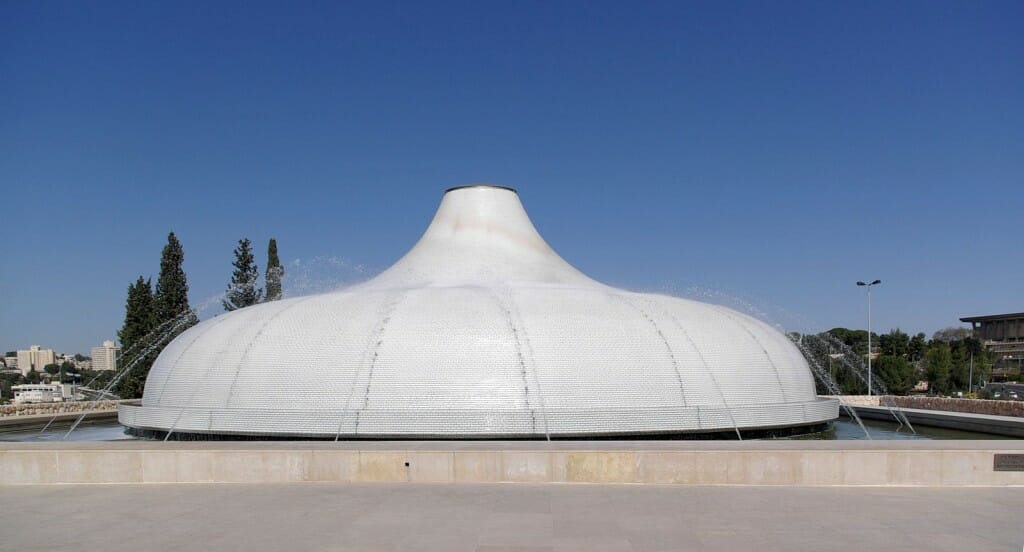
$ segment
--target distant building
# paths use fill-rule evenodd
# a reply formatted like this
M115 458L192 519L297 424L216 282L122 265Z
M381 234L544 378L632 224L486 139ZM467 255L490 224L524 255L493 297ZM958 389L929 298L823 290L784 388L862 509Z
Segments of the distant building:
M56 355L52 349L42 349L37 345L33 345L27 350L21 350L17 351L17 366L23 375L27 375L32 370L43 373L45 365L56 363Z
M63 387L58 383L50 384L33 384L15 385L11 387L14 395L13 404L44 403L64 401L64 396Z
M101 347L94 347L91 349L92 365L92 369L97 370L103 370L112 371L116 370L116 362L121 349L112 341L104 341Z
M993 315L960 318L961 322L972 323L974 337L982 341L987 350L993 353L994 358L993 373L1020 372L1024 358L1024 313Z

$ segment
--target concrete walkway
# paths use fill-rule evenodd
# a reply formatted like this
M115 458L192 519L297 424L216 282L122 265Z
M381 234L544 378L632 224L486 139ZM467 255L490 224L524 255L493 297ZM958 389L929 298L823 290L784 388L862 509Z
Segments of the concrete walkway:
M660 550L743 551L747 550L1020 551L1024 545L1024 491L1004 488L835 488L489 484L467 485L389 484L303 484L35 486L2 488L0 510L3 514L0 549L24 552L37 550L172 551L216 550L221 551L492 551L507 550L656 551Z

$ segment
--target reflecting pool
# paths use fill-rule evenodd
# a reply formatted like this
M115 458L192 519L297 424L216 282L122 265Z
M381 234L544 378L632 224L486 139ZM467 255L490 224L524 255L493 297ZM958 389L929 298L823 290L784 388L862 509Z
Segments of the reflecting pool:
M96 424L83 423L68 436L66 428L51 429L45 432L31 431L0 433L0 441L31 442L60 441L100 441L131 440L137 438L124 433L125 428L119 424L107 422L94 423ZM946 440L1010 439L1010 437L921 426L915 426L916 434L895 423L875 420L864 420L864 425L873 440L903 440L907 439ZM801 439L828 440L864 440L868 438L860 427L854 422L842 418L833 423L831 431L797 437Z

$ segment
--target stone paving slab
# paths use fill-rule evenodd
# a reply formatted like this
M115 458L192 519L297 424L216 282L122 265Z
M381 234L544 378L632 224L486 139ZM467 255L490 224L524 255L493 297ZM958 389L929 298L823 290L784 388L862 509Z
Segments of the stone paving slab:
M9 487L0 491L0 509L4 514L0 549L22 552L96 550L111 552L219 550L223 551L514 551L736 551L743 550L1018 551L1024 546L1024 493L1017 489L715 487L518 485L341 484L199 485L103 485Z

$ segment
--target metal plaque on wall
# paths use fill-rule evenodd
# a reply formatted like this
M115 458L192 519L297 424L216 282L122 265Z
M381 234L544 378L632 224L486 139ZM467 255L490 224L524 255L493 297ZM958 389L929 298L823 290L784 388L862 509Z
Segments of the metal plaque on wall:
M1000 454L998 453L994 455L994 471L1024 471L1024 454Z

